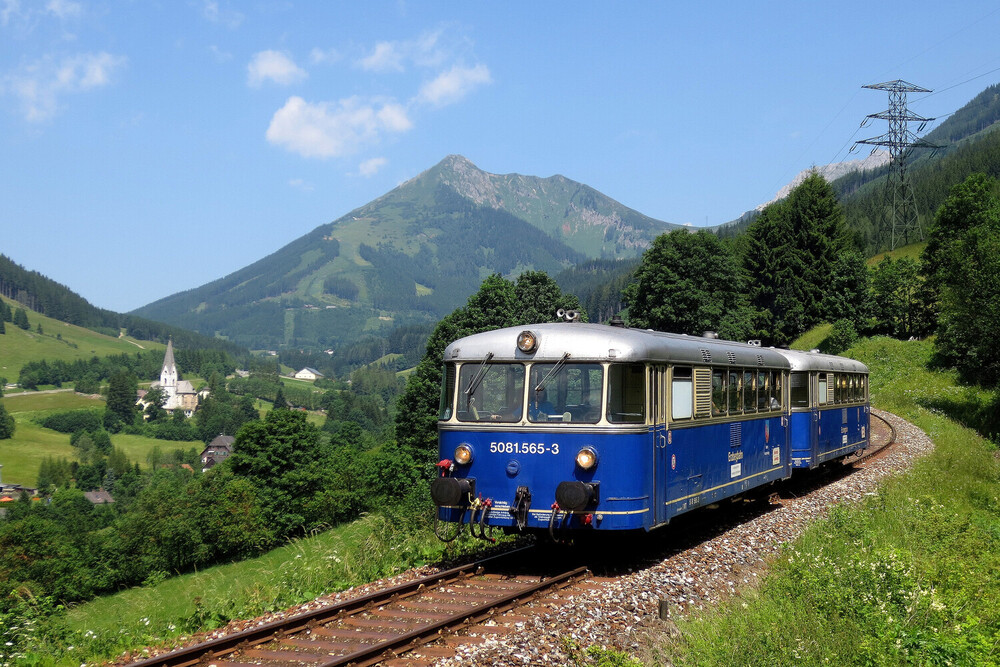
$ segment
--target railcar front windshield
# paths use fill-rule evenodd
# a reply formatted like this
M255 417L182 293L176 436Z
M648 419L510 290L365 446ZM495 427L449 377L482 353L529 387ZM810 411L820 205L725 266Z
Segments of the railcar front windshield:
M531 422L571 422L594 423L600 420L603 383L603 367L597 363L536 363L531 366L529 387L528 418Z
M523 412L525 368L523 364L509 363L484 363L471 362L463 364L459 372L457 419L464 422L515 422L520 420Z

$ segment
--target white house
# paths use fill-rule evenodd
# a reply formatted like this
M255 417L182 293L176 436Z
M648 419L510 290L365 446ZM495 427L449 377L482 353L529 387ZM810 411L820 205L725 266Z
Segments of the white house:
M322 373L310 367L306 367L294 374L295 379L314 380L324 377Z

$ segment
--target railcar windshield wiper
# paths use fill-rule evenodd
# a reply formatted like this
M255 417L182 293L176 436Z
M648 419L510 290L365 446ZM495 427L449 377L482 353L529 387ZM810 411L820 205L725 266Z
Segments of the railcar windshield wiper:
M557 373L570 357L570 353L566 352L559 361L555 363L551 369L536 386L534 389L535 393L544 389L547 382L550 377Z
M490 368L487 364L494 356L494 352L489 352L482 361L476 373L471 380L464 392L466 396L470 396L477 390Z

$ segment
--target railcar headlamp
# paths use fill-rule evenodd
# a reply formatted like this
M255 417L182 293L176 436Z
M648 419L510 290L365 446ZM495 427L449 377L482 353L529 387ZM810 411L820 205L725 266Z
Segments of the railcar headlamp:
M576 456L576 463L582 470L591 470L597 463L597 453L592 447L586 446L580 450Z
M524 353L530 353L536 350L538 341L536 336L533 332L525 330L518 335L517 342L517 346L520 351Z
M469 463L473 460L473 451L470 445L463 443L456 447L454 454L454 461L458 464L465 465Z

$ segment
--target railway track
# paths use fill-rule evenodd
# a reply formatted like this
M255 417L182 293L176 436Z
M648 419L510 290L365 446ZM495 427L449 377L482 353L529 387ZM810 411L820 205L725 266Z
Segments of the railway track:
M877 428L872 428L870 434L872 443L878 439L878 443L858 452L856 456L848 458L844 463L856 464L869 461L884 451L896 441L897 435L895 428L889 421L872 411L870 415L878 420L884 425Z
M134 663L129 667L185 667L199 665L218 667L244 667L248 665L330 667L342 665L361 666L388 662L453 632L485 621L498 614L581 581L590 575L586 567L577 567L550 575L516 574L518 562L529 558L535 547L526 547L517 550L457 567L384 590L222 637Z

